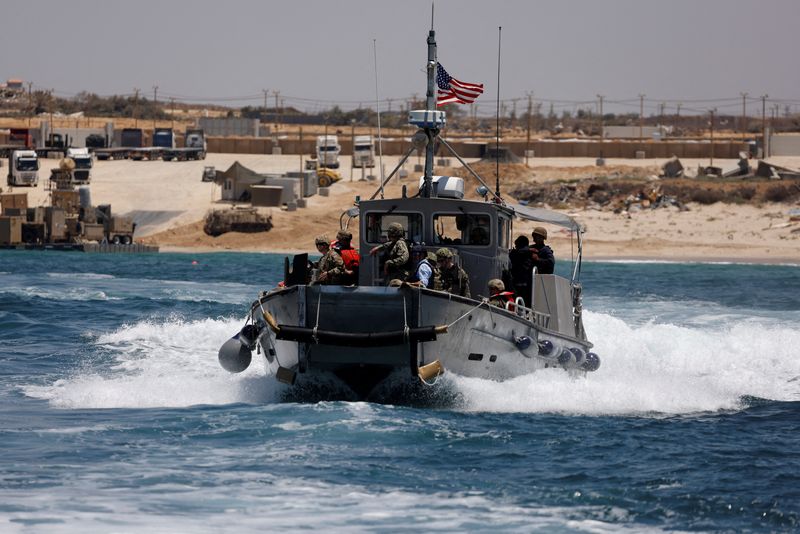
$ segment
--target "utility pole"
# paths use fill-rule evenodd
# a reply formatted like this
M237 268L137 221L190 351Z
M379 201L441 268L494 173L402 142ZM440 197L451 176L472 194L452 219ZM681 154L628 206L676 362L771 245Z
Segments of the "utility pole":
M170 100L171 104L171 112L170 112L172 123L171 121L171 126L174 130L175 112L175 99L173 96Z
M29 110L28 117L28 127L32 126L31 125L32 116L34 111L32 97L32 82L28 82L28 106Z
M155 134L156 122L156 114L157 100L157 96L158 86L154 84L153 88L154 94L154 100L153 98L154 105L153 114L154 112L153 121L153 130Z
M280 92L276 90L272 92L275 98L275 126L276 132L277 134L278 126L278 117L277 113L278 107L278 99Z
M742 133L742 140L744 141L746 134L747 130L746 107L746 99L749 93L745 92L741 92L740 94L742 97L742 119L740 128Z
M762 103L762 158L768 158L767 148L766 127L766 101L769 96L768 94L761 95Z
M353 155L351 160L350 179L351 183L353 180L353 162L355 154L355 124L356 120L352 118L350 122L351 124L351 144L353 149L352 151ZM362 171L364 167L364 165L362 162Z
M640 104L640 117L639 124L640 128L639 135L639 141L642 142L643 140L643 102L645 95L646 94L639 94Z
M603 107L604 95L597 94L599 101L599 120L600 125L599 127L601 144L604 140L604 120Z
M527 134L526 139L525 162L526 167L529 161L530 141L531 135L531 124L532 102L532 97L533 93L529 92L528 95L527 119Z
M138 98L140 90L138 88L134 88L134 94L135 92L134 99L133 113L134 123L134 128L138 127Z
M53 118L54 109L54 99L53 95L54 89L49 90L49 111L50 117L49 132L50 132L49 136L52 143L52 139L54 130Z
M714 148L714 119L716 108L709 110L710 116L710 166L713 166Z

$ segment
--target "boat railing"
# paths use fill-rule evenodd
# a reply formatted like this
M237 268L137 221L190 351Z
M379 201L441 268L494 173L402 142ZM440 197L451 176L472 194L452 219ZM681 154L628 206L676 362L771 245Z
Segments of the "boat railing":
M522 297L517 297L514 302L510 302L506 303L506 309L514 313L520 317L542 328L549 328L550 314L544 313L525 306L525 303Z

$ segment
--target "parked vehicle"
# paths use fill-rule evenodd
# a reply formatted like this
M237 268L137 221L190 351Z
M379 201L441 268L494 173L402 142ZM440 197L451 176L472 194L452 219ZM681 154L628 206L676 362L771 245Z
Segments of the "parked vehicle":
M120 146L127 148L139 148L143 146L144 140L143 131L138 128L125 128L121 131L120 140Z
M321 168L333 168L335 169L339 167L339 162L338 158L341 150L337 136L332 135L317 136L316 148L317 154L317 159Z
M171 149L176 147L175 137L172 128L155 128L153 133L152 144L153 147L158 147L167 149Z
M104 238L107 242L115 244L131 244L133 241L133 236L136 225L130 217L116 215L112 217L111 210L111 206L107 204L97 206L94 210L96 222L103 225Z
M216 170L214 166L205 166L203 171L202 178L202 182L213 182L216 177Z
M9 157L9 167L7 180L8 186L20 186L25 185L34 187L38 185L38 173L40 166L39 160L36 151L32 150L13 150Z
M375 154L374 141L372 135L368 135L364 136L355 136L353 144L353 168L373 168L375 165Z
M186 148L194 149L195 157L189 159L205 159L207 151L207 142L203 129L187 129L185 133L184 144Z
M93 165L93 160L88 148L68 148L66 152L66 157L72 159L74 163L74 168L72 172L72 181L75 183L89 183L91 176L91 169Z
M170 147L172 148L163 148L161 153L163 161L168 161L175 160L179 161L194 160L201 160L206 158L207 143L202 129L187 129L184 140L184 147L180 148Z
M105 148L107 147L106 137L102 135L98 134L89 134L85 139L85 145L88 149Z

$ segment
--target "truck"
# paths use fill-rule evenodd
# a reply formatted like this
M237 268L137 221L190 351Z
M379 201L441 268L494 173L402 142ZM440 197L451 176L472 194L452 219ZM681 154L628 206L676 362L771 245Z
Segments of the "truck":
M7 180L8 186L18 186L25 185L33 187L38 185L39 160L35 150L13 150L9 156L9 167Z
M184 143L186 148L190 148L195 150L196 158L191 159L205 159L207 151L207 141L205 137L203 129L187 129L185 134Z
M130 217L116 215L112 217L110 205L106 204L97 206L94 210L94 217L96 224L103 224L103 239L108 243L128 245L132 243L136 225ZM90 219L86 211L84 211L84 219Z
M316 146L318 165L322 168L331 168L335 169L339 167L339 163L338 159L341 148L338 142L337 136L333 135L323 135L317 137Z
M121 130L120 139L120 147L127 148L141 148L144 143L144 138L143 131L138 128L125 128Z
M74 168L72 171L72 182L76 183L85 184L90 182L91 169L93 165L93 160L88 148L68 148L66 152L66 157L73 160L74 164Z
M175 137L172 128L155 128L152 139L152 146L167 149L172 149L176 147Z
M162 151L162 159L165 161L176 160L180 161L193 160L200 160L205 159L207 150L207 143L203 129L190 129L186 130L183 148L164 148Z
M355 136L353 142L353 161L352 166L355 168L374 168L375 164L375 151L373 139L371 135L366 135L364 136Z

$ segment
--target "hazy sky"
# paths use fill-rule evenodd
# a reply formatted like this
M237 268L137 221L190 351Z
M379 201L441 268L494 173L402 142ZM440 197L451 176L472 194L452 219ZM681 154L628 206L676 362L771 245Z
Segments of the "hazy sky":
M19 78L67 97L84 90L104 95L132 93L136 87L149 99L158 85L158 98L236 105L263 105L263 89L269 90L271 107L277 89L284 104L313 112L336 104L347 109L376 102L373 38L377 47L378 92L381 100L393 99L393 110L413 95L425 92L426 35L430 25L431 0L296 0L292 1L74 0L19 0L5 6L0 27L0 79ZM645 94L646 114L653 114L664 101L670 114L681 101L683 113L717 108L721 113L741 113L741 92L749 92L748 114L761 113L760 95L769 94L770 102L800 110L800 70L797 59L800 0L435 0L435 25L440 61L453 76L467 82L485 83L486 91L478 101L480 114L493 114L497 92L498 26L502 26L500 99L523 112L529 92L548 110L552 102L557 112L573 109L604 94L606 111L639 111L639 94Z

